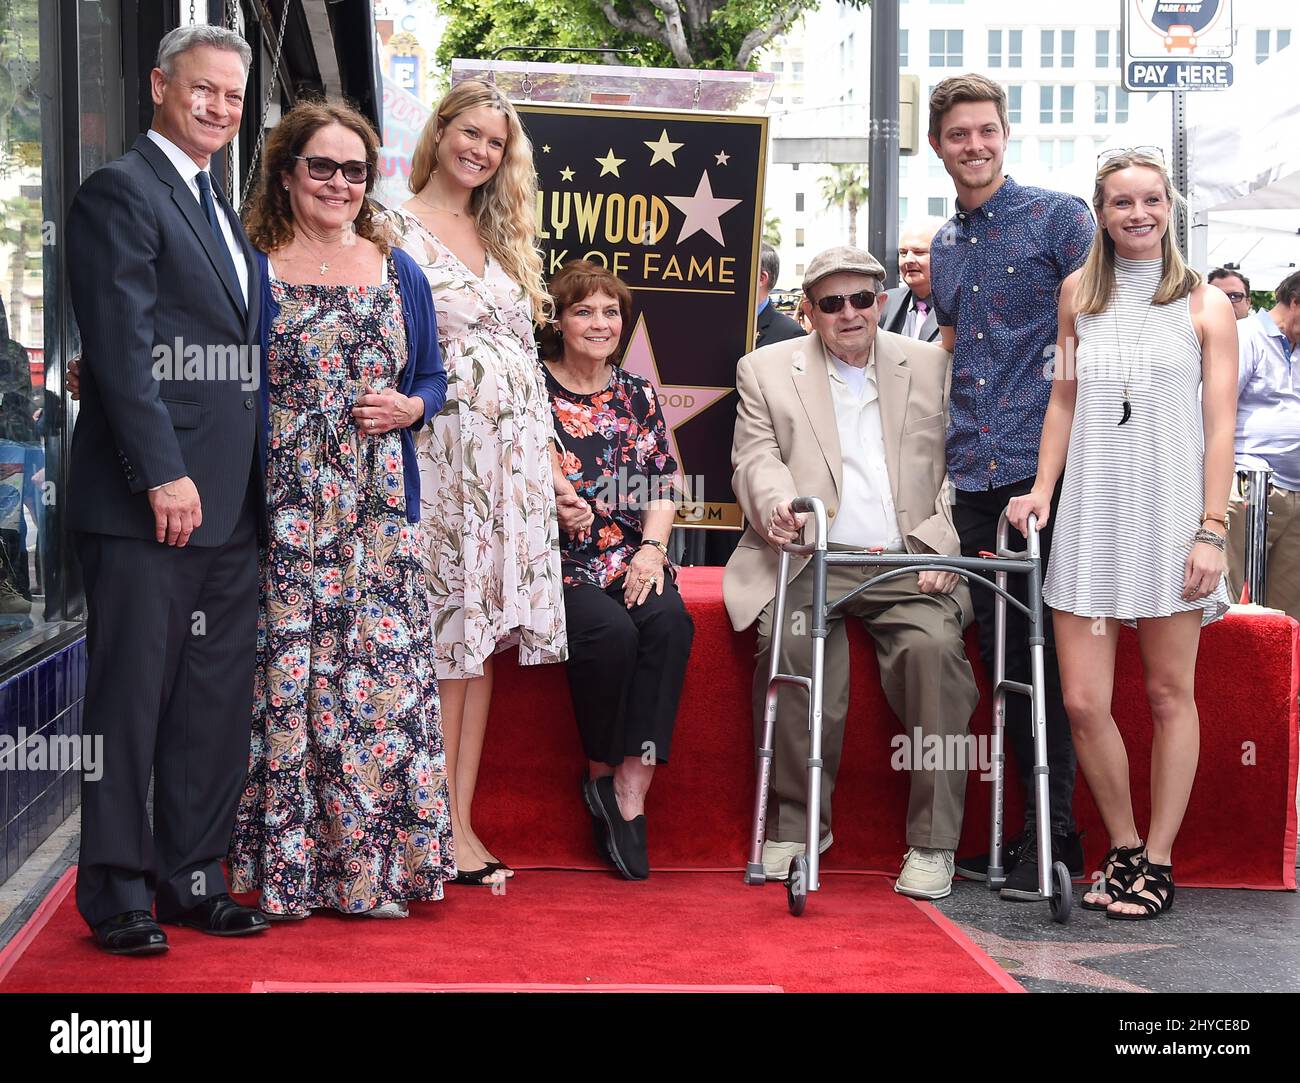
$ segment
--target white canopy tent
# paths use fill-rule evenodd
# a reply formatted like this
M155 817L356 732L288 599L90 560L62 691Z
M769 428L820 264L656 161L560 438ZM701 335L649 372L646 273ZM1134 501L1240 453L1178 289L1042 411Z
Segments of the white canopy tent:
M1223 92L1191 92L1187 93L1189 200L1193 214L1189 248L1192 264L1202 270L1229 263L1244 271L1255 289L1270 289L1300 266L1300 101L1300 83L1295 76L1296 49L1284 49L1256 67L1238 63L1233 87ZM1162 92L1146 102L1135 102L1129 122L1105 140L1105 146L1159 145L1169 152L1172 142L1172 94Z

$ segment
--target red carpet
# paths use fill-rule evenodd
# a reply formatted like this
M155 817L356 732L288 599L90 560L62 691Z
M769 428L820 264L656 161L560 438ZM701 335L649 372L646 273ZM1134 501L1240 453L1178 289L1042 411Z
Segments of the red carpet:
M1282 615L1232 615L1204 631L1196 683L1202 730L1201 768L1174 857L1180 885L1295 890L1297 746L1297 623ZM681 584L697 629L670 764L658 771L649 802L651 860L656 868L741 868L745 862L754 784L750 698L754 633L734 634L721 603L721 569L684 568ZM558 666L517 669L511 652L497 657L497 684L474 811L475 828L501 858L518 865L585 867L594 864L589 823L576 791L582 757L563 669ZM890 769L891 739L901 729L879 690L877 665L868 638L856 622L849 622L853 669L844 762L835 796L834 845L825 858L826 867L896 872L903 856L907 775ZM1150 810L1148 784L1151 728L1134 633L1123 631L1113 710L1128 744L1139 827L1144 827ZM986 850L989 788L972 774L961 854ZM1076 789L1076 810L1090 863L1103 858L1108 839L1081 776ZM989 732L991 702L980 666L974 663L984 693L973 723L975 733ZM1008 823L1019 825L1018 786L1008 786ZM978 658L974 629L968 634L968 653Z
M538 872L521 874L501 897L483 889L449 888L443 903L415 905L405 921L376 921L322 913L244 941L221 940L183 929L168 929L172 950L160 958L118 959L96 950L73 906L70 871L26 929L0 956L0 992L10 992L523 990L748 991L1021 991L1020 986L933 908L895 895L887 878L869 875L827 875L801 919L788 916L782 887L747 887L736 874L657 873L646 883L628 884L606 873Z

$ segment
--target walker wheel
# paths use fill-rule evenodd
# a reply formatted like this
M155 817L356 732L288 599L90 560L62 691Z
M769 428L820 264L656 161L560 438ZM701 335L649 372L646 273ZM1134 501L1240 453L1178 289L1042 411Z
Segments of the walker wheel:
M806 855L799 854L792 859L786 883L788 907L791 915L798 917L803 914L807 900L809 879L809 869Z
M1063 862L1058 861L1052 865L1053 887L1050 903L1051 913L1054 921L1061 924L1068 923L1070 916L1072 904L1072 883L1068 868Z

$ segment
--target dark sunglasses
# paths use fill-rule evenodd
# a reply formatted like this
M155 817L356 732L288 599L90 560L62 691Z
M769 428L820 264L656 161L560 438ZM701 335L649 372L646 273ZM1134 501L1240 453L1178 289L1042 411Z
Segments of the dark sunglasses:
M370 167L367 162L354 160L340 163L328 157L295 155L294 157L307 163L308 173L311 178L320 181L330 181L340 169L346 182L356 184L365 184L370 176Z
M831 295L820 298L814 304L825 314L834 314L840 312L844 307L846 300L857 310L864 310L873 306L878 295L874 291L862 290L849 295Z
M1224 291L1229 300L1235 303L1239 303L1246 299L1246 294L1238 291Z

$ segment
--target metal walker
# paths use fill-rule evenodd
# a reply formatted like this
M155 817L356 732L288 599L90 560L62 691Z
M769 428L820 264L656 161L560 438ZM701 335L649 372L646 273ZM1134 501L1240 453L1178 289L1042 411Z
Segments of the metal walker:
M796 916L803 914L809 893L819 890L819 817L822 763L821 750L824 651L829 618L874 584L925 570L955 572L969 583L995 592L995 647L993 663L992 798L987 885L998 890L1007 879L1002 865L1005 770L1004 736L1006 695L1010 692L1030 697L1035 761L1033 770L1037 824L1049 823L1048 775L1044 691L1044 637L1041 560L1036 516L1029 516L1026 552L1008 550L1009 523L1004 512L997 526L996 553L983 553L978 557L898 555L867 551L827 552L827 517L824 504L818 498L802 497L792 502L792 511L813 516L814 540L811 544L787 544L782 547L774 606L769 668L750 853L744 879L749 885L766 883L762 854L771 774L778 691L782 684L805 688L809 692L808 831L805 854L794 857L786 883L789 912ZM811 556L813 661L811 677L779 672L779 663L791 556ZM1064 862L1051 862L1050 831L1037 830L1040 899L1048 901L1054 921L1067 923L1072 905L1071 878ZM1030 620L1031 684L1008 680L1005 673L1006 607L1009 602ZM854 567L879 566L887 569L833 602L827 599L827 569L830 565ZM1005 589L1009 572L1028 576L1028 604L1021 603ZM993 572L993 581L980 573Z

